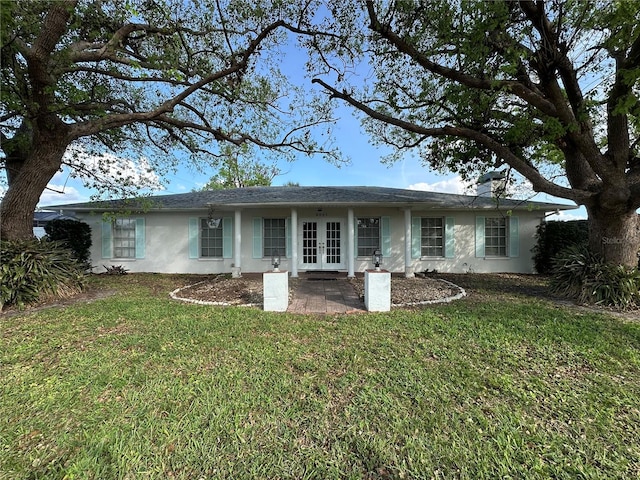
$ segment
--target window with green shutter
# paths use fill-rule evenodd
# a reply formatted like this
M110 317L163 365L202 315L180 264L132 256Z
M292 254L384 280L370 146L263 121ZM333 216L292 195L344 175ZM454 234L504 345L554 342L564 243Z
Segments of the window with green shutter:
M141 259L145 257L145 218L119 218L112 220L106 220L102 222L101 245L102 258L131 259Z
M503 216L496 217L476 217L476 257L519 257L519 218L514 216L510 217Z
M453 258L455 254L455 239L454 235L455 227L455 221L453 217L413 217L411 225L411 244L412 258L428 257L435 258Z

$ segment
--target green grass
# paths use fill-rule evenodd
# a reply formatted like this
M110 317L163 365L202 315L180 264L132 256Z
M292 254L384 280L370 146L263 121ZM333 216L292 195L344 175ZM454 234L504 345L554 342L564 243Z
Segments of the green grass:
M640 323L568 309L514 294L505 299L464 301L420 310L328 317L275 314L252 309L186 305L168 300L166 292L176 287L176 277L133 275L96 278L96 288L118 289L117 295L93 303L0 317L0 479L330 478L638 478L640 467Z

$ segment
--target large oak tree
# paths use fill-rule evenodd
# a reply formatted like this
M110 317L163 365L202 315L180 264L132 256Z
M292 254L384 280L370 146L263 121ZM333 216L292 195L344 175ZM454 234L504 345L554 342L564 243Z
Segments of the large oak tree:
M622 1L553 0L545 1L399 0L369 1L346 5L335 2L323 28L341 35L342 40L315 38L308 44L318 53L312 66L323 70L315 79L332 98L341 99L367 115L369 132L379 141L396 146L399 150L416 149L432 168L462 172L469 177L501 166L516 170L533 185L534 190L570 200L587 208L590 228L589 238L591 250L601 253L608 262L635 266L640 245L640 229L636 211L640 206L639 116L640 40L640 2ZM354 59L372 68L367 75L356 76L342 65L352 65Z
M103 153L107 150L132 159L151 155L151 168L171 167L176 161L176 149L211 159L218 143L240 145L247 142L265 148L333 154L314 142L308 129L327 120L323 106L299 98L278 65L289 32L300 33L315 10L309 1L184 0L24 0L19 2L2 0L1 7L2 98L0 103L1 167L5 170L8 187L0 205L0 232L2 240L31 237L33 212L45 187L66 161L73 170L87 170L88 156L66 160L69 151ZM102 155L106 162L112 155Z

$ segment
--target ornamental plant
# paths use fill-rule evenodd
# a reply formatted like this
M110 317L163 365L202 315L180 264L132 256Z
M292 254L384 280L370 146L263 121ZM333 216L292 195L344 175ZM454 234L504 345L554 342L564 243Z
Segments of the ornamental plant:
M614 265L606 263L601 257L592 253L584 246L573 246L564 250L554 258L552 272L551 288L554 293L567 297L575 299L580 303L588 303L626 309L640 306L640 272L637 267L631 268L621 265Z
M58 242L34 239L26 241L0 241L0 311L6 305L14 305L22 309L27 305L55 298L65 298L80 292L84 286L86 278L83 265L74 257L71 251Z

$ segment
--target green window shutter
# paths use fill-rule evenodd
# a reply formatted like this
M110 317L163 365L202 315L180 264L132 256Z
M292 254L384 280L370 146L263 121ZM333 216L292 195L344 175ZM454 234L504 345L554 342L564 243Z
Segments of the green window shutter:
M195 217L190 217L189 220L188 238L189 248L189 259L195 259L199 258L199 219Z
M353 249L354 254L354 258L358 258L358 217L354 218L354 246L353 244L354 250Z
M231 217L223 217L222 222L222 226L223 230L222 234L223 244L223 258L232 258L233 246L233 221Z
M145 218L136 218L135 221L135 259L141 259L145 258Z
M509 257L519 257L519 217L513 217L509 217Z
M421 221L421 217L412 217L411 224L412 222L411 231L411 246L412 258L421 258L421 227L422 223Z
M252 254L253 258L263 258L262 239L262 218L257 218L257 217L253 219L253 252Z
M390 217L386 216L381 217L381 243L382 255L386 258L390 257L391 253L391 236L390 221Z
M476 257L485 257L485 217L478 216L476 218L475 241L475 246L476 254L475 252Z
M292 218L288 217L285 220L285 226L286 246L286 250L285 254L286 258L291 258L292 254L291 252L292 248L291 227L291 219Z
M445 230L444 234L445 238L445 258L454 258L455 254L455 217L445 217Z
M112 258L112 223L109 219L109 221L103 221L102 224L101 238L102 244L102 258Z

